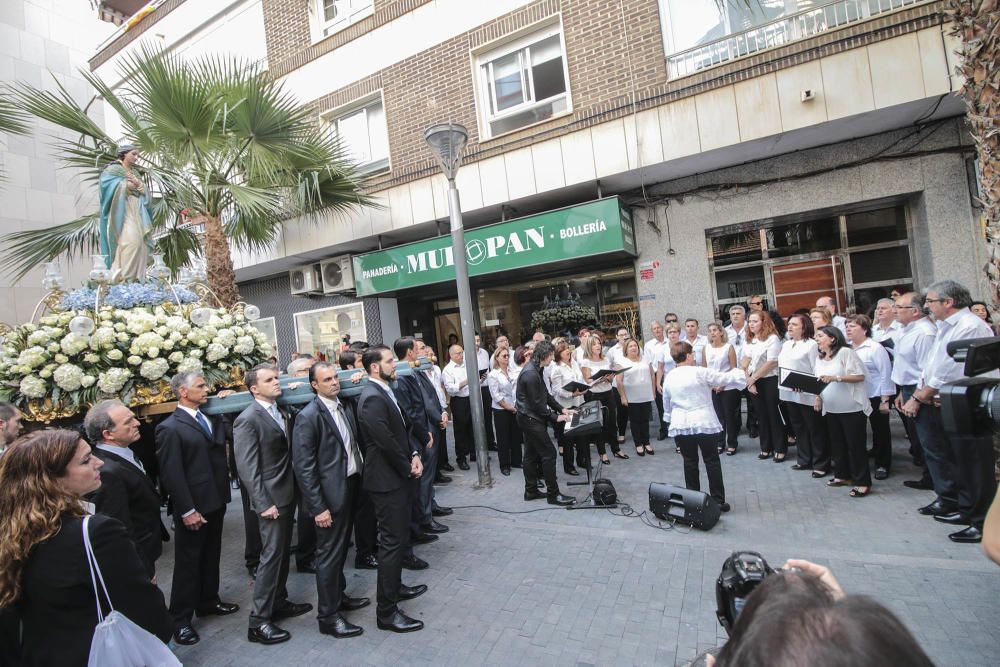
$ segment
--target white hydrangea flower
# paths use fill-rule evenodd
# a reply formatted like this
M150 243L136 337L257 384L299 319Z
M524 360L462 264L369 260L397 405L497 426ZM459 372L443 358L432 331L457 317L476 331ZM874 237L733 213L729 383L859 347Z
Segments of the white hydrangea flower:
M156 347L151 347L147 352L147 356L151 358L155 358L159 356L160 352L160 348Z
M201 350L191 350L188 354L189 357L198 359L202 357L203 355L203 351Z
M132 377L132 373L128 369L122 368L112 368L99 374L97 385L101 392L105 394L112 395L116 394L121 391L127 381Z
M248 336L242 336L237 338L233 347L233 351L237 354L246 355L254 351L255 344L252 338Z
M225 358L228 353L225 347L216 343L213 343L208 346L206 353L206 360L210 362L215 362Z
M46 347L47 351L51 353L56 353L60 352L61 348L58 342L51 342Z
M48 379L52 377L53 371L54 370L46 369L48 368L42 370L38 373L41 378Z
M85 337L71 332L61 339L60 344L63 353L69 356L75 355L89 348L89 340Z
M124 358L124 353L118 349L113 349L109 351L108 350L107 355L108 359L115 361L119 361Z
M133 339L130 348L131 354L138 355L142 355L147 354L153 348L157 348L161 347L164 341L163 337L155 332L147 332L139 335Z
M68 362L69 358L65 355L60 353L54 356L54 361L60 364L64 364Z
M156 316L142 309L135 309L127 313L126 320L126 327L128 331L136 335L152 331L157 324Z
M164 376L169 367L168 360L161 358L143 361L139 371L141 376L149 380L157 380Z
M65 391L74 391L80 388L84 374L83 370L79 367L73 364L65 363L57 368L53 374L53 379L56 385Z
M48 391L48 384L42 379L32 375L27 375L20 381L19 389L21 394L28 398L41 398L47 395Z
M116 332L112 327L102 326L96 329L91 335L91 339L90 341L92 349L98 349L106 345L112 345L116 340Z
M49 344L50 338L47 329L40 329L28 335L26 342L28 346L43 346Z
M136 355L128 356L127 362L131 365L138 365L142 363L142 358Z
M174 347L174 341L167 339L162 343L161 348L166 351L171 351Z
M236 344L237 336L229 329L220 329L212 342L227 348L231 348Z
M113 327L115 331L120 333L126 331L126 324L122 322L116 322Z
M17 359L17 364L31 369L41 365L49 358L44 349L37 346L27 348L20 353Z
M91 375L84 375L81 380L81 386L84 388L88 388L94 385L96 381L95 377Z
M183 334L176 330L175 330L170 333L168 340L176 342L180 341L183 337Z
M182 373L199 373L203 372L203 366L200 360L196 358L188 357L179 363L177 367L177 372Z
M94 364L98 363L100 359L99 355L93 353L89 353L83 356L83 361L88 364Z
M167 358L169 362L176 364L180 363L184 358L183 352L177 351L170 354Z

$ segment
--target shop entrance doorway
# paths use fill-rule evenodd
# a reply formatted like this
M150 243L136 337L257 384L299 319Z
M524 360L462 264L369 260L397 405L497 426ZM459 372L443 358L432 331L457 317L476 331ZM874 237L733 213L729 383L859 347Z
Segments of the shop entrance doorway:
M837 312L844 312L847 306L843 264L841 256L832 256L823 259L775 265L772 270L775 301L774 307L782 314L790 314L804 308L809 309L815 306L818 298L825 296L835 296L837 304Z
M472 342L463 344L461 338L461 322L457 298L448 300L442 300L434 302L434 318L436 349L440 366L443 368L450 360L448 350L451 345L458 343L467 348Z

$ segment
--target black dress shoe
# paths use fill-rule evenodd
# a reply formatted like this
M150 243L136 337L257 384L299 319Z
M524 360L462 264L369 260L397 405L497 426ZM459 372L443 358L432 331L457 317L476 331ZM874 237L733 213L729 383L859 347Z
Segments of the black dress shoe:
M446 472L454 472L455 468L450 464L449 463L445 463L439 468L442 470Z
M414 555L406 556L402 561L402 568L409 570L420 570L427 569L429 566L427 562L420 558Z
M377 627L380 629L400 633L412 632L421 630L424 626L423 622L407 616L397 609L388 619L377 618Z
M257 567L255 566L247 566L247 571L250 578L254 580L256 579Z
M530 501L535 500L542 499L546 498L546 495L537 491L525 491L523 497L525 501Z
M237 612L240 608L238 604L226 603L220 601L209 607L199 608L196 612L198 616L227 615Z
M297 603L287 602L286 604L273 612L273 619L282 619L296 617L312 611L313 607L310 603Z
M447 533L450 529L449 527L434 520L433 519L430 523L422 524L421 529L427 533L438 534Z
M925 506L918 508L918 513L925 516L938 516L952 514L957 512L957 510L954 506L944 505L938 500L936 500Z
M934 516L934 519L939 522L954 525L968 525L968 518L958 511L952 511L951 513L938 515Z
M367 569L372 570L377 569L379 563L375 555L366 555L355 559L355 569Z
M754 439L758 437L758 431L755 429L750 429L749 431L748 429L748 434L751 439Z
M432 509L432 515L435 517L439 517L448 516L453 514L453 509L436 505L434 505Z
M424 584L417 584L419 585L411 586L401 585L399 591L399 600L410 600L420 596L428 590L428 586Z
M578 476L581 474L580 473L576 468L568 470L565 471L567 475L574 476Z
M803 465L796 463L791 466L791 469L796 470L803 470L812 469L810 468L812 467Z
M548 504L562 506L566 506L574 504L576 501L575 497L568 496L561 494L547 497Z
M874 478L877 480L886 480L889 476L889 472L886 468L882 467L878 467L875 469Z
M957 543L980 543L982 540L982 534L981 530L975 526L969 526L968 528L949 535L949 539Z
M666 440L667 436L667 432L663 431L660 431L657 437L658 441L662 441Z
M248 628L248 640L253 643L270 644L276 644L288 641L291 637L290 633L271 623L266 623L256 628Z
M726 502L723 502L719 504L720 508L720 511L724 513L728 512L732 509L731 508L730 504Z
M370 604L370 599L366 597L355 598L344 596L339 607L339 611L354 611L365 607Z
M501 470L501 474L505 476L509 476L511 473L511 469L508 467L502 467Z
M920 479L922 480L907 480L903 482L903 485L908 488L922 490L933 490L933 485L931 481Z
M331 635L337 638L346 638L355 637L363 634L363 628L353 624L344 619L340 614L336 614L328 623L319 623L319 630L321 634Z
M316 574L316 569L314 563L309 563L297 564L296 568L299 573Z
M470 467L466 461L462 460L458 462L458 466L461 470L465 471L469 471Z
M194 645L200 641L200 637L196 631L190 625L179 628L175 631L173 638L176 643L183 645Z
M425 544L433 542L439 539L438 535L432 533L422 532L418 533L412 537L412 542L415 544Z
M453 480L451 477L438 473L435 477L433 484L447 484L452 482Z
M469 461L472 462L476 462L477 458L475 454L473 454L469 456Z

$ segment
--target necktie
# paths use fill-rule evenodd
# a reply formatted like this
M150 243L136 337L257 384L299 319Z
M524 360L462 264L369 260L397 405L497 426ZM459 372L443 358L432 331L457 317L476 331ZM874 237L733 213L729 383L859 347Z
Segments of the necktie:
M353 458L356 472L361 472L363 465L363 461L358 448L351 437L350 430L347 425L346 417L343 412L343 406L338 402L335 411L335 421L340 432L342 439L348 448L351 457Z
M275 404L272 404L269 409L269 412L279 427L283 431L285 430L284 423L278 410Z
M213 434L207 420L204 416L200 411L196 411L195 416L196 420L209 439L211 439Z

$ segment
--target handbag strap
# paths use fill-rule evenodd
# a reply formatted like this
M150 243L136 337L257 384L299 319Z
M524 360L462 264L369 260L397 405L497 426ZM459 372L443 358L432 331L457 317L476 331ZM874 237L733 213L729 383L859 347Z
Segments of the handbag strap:
M115 611L110 596L107 591L101 570L98 562L94 553L89 534L89 525L90 515L83 518L82 527L84 545L94 591L97 610L98 623L103 622L105 617L102 611L100 593L103 589L104 596L107 601L110 611ZM98 580L100 583L100 590L97 585Z

